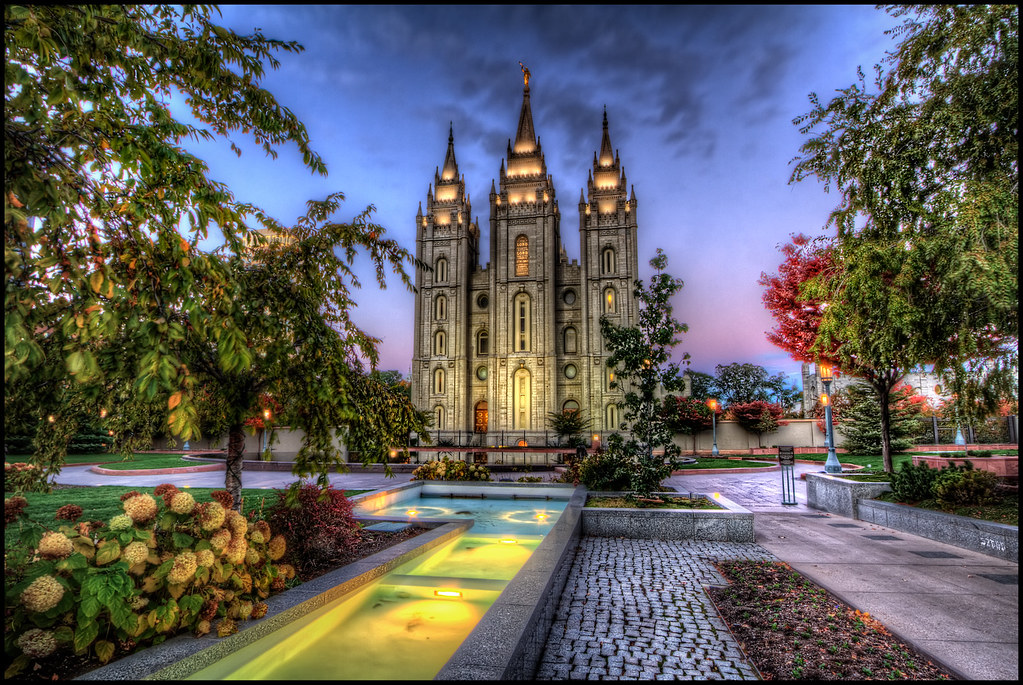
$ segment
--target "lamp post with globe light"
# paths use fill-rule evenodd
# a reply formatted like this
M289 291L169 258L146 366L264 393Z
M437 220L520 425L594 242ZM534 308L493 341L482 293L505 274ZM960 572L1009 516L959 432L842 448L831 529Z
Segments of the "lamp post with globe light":
M834 371L832 365L825 363L818 363L819 376L824 385L824 394L821 395L820 399L825 408L827 459L825 465L825 472L829 474L842 473L842 464L838 461L834 444L834 436L832 414L830 386L834 378Z
M718 405L717 399L710 399L707 404L712 409L712 429L713 443L711 453L713 457L719 456L719 452L716 440L716 412Z

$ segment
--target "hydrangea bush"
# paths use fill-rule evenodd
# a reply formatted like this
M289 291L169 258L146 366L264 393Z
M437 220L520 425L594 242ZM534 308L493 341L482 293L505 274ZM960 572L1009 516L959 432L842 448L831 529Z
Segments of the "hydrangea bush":
M223 637L237 631L237 621L263 617L268 609L264 601L272 591L284 590L286 579L294 577L294 567L279 562L287 548L283 536L273 535L267 521L250 521L218 500L231 499L224 490L213 493L215 501L197 503L192 495L168 484L156 487L154 496L133 491L121 496L124 512L108 521L76 522L83 510L75 504L59 508L54 526L22 526L20 549L27 551L23 559L9 554L5 565L5 653L9 664L5 676L12 676L60 650L93 655L103 664L140 646L154 645L177 633L190 630L198 636L214 631ZM24 512L24 498L5 499L5 520L9 526L18 522Z
M469 464L463 461L452 461L446 456L439 460L432 460L418 466L412 473L412 480L480 481L491 481L490 473L486 466L479 464Z

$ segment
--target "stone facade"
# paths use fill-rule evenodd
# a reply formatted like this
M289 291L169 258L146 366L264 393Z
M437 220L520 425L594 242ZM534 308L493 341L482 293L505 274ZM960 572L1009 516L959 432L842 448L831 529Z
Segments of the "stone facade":
M480 267L480 230L471 208L464 178L458 173L452 129L443 166L437 172L417 215L416 256L432 270L417 270L412 379L413 402L434 417L434 431L476 433L481 444L515 443L542 444L549 412L580 409L591 420L594 431L618 427L620 391L608 390L609 378L599 321L605 313L619 325L634 325L639 311L631 289L638 272L636 196L628 193L625 173L611 145L606 110L601 142L579 202L580 261L569 261L562 244L559 209L553 178L547 174L543 151L534 130L527 75L516 135L501 163L498 182L490 185L490 262Z

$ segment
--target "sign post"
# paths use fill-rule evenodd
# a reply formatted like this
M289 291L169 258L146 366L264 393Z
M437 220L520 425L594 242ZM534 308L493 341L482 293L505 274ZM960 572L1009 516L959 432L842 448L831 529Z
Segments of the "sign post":
M794 479L794 446L778 446L778 453L779 464L781 468L782 480L782 505L797 505L795 494Z

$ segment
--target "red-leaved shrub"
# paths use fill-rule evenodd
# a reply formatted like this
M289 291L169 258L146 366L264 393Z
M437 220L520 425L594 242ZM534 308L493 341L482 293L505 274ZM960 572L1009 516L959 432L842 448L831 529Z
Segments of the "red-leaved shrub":
M307 484L298 490L298 507L288 507L286 490L277 490L278 500L268 509L267 518L273 531L284 536L287 542L288 560L298 568L307 571L330 563L340 555L354 547L360 540L359 526L353 515L351 502L342 491L329 486L325 492L313 484Z

